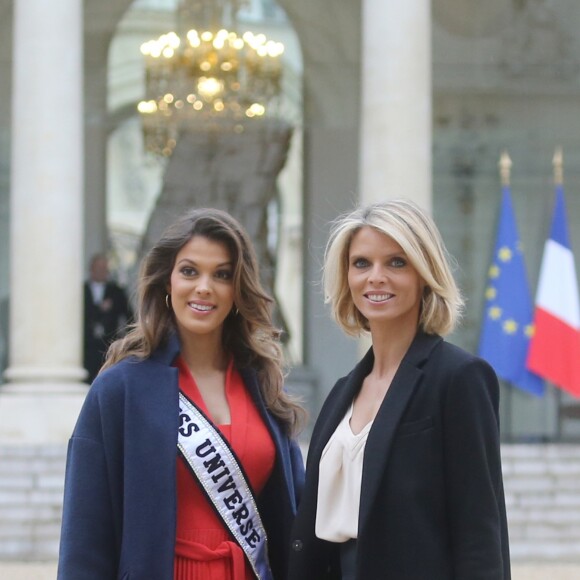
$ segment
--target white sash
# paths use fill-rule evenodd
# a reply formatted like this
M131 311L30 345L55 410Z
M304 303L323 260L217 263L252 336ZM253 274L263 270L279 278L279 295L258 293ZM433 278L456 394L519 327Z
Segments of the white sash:
M273 580L268 560L266 532L263 525L249 484L234 453L219 431L195 404L180 391L179 396L179 410L178 447L183 456L221 518L247 557L258 580Z

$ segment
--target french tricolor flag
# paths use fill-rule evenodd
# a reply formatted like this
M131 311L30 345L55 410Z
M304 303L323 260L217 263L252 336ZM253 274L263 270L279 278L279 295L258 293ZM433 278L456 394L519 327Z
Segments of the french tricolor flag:
M563 185L556 185L555 204L550 236L546 242L541 267L534 314L534 334L531 340L527 361L528 369L548 380L560 388L580 398L580 305L575 265L568 232Z

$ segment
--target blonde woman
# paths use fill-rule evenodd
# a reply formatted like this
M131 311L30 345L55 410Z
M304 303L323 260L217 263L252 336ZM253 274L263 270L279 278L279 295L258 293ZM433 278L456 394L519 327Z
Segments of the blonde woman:
M260 286L258 269L251 243L239 223L226 213L209 208L192 211L168 229L146 257L140 275L137 321L129 333L111 346L104 368L92 384L69 445L58 578L62 580L94 579L217 580L284 579L290 530L303 480L301 453L292 438L302 411L283 391L279 344L270 316L271 300Z
M443 340L458 320L463 303L451 273L444 244L432 219L411 201L395 200L358 209L336 221L327 247L324 272L325 293L337 323L351 336L369 331L373 346L350 374L339 380L329 395L316 422L309 449L304 492L292 533L289 580L505 580L511 578L498 429L498 381L488 363Z

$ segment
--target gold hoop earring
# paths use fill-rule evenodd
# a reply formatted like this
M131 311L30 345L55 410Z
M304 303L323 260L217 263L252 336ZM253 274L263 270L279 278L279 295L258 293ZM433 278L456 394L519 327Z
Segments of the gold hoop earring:
M165 301L167 309L171 310L170 301L170 295L168 294L166 294Z

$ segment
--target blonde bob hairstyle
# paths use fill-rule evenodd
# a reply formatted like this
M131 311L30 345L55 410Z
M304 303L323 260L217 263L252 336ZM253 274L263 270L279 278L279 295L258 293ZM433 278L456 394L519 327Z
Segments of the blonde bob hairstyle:
M397 199L361 207L339 218L334 222L326 249L324 262L323 279L325 302L330 304L333 316L339 325L347 334L356 335L369 330L368 320L354 306L348 283L349 255L350 245L354 235L363 227L370 227L390 237L400 245L412 265L425 283L418 326L426 333L444 335L451 332L460 318L464 303L451 271L449 255L433 220L417 205L409 200Z

